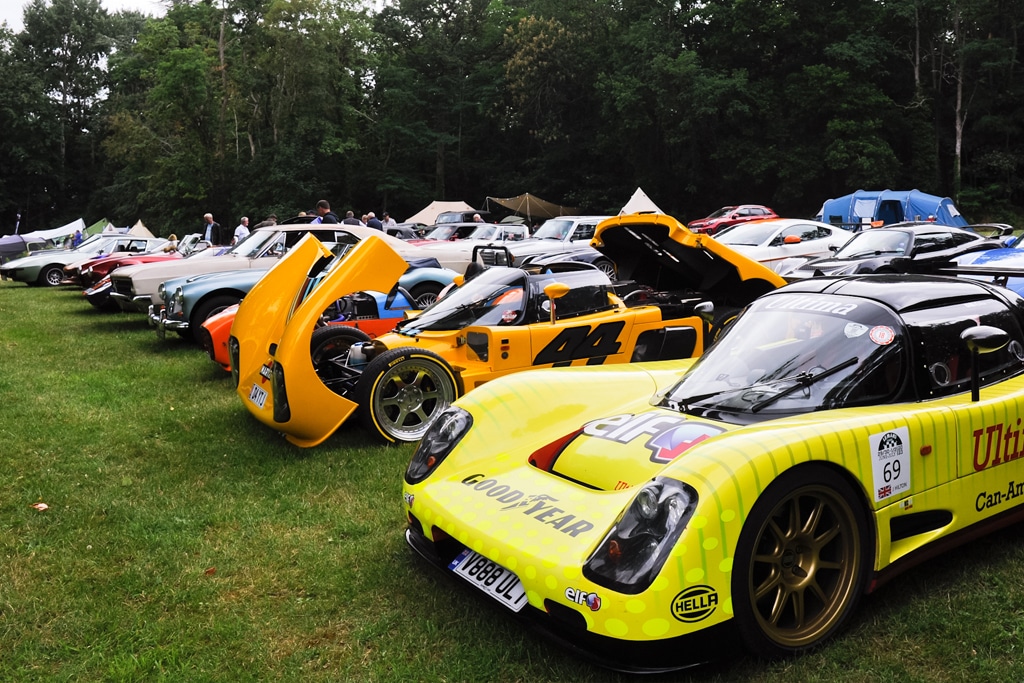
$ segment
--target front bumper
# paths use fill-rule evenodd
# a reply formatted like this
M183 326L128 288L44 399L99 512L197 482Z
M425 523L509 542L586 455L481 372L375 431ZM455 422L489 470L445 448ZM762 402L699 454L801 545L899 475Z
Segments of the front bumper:
M168 329L177 332L185 331L189 329L189 322L186 320L168 319L166 308L162 306L158 308L150 303L147 314L149 325L155 328L158 337L164 338Z
M587 630L585 618L573 609L553 600L545 599L545 610L539 609L528 603L519 613L500 607L496 602L457 577L447 565L465 546L451 538L436 543L426 538L418 521L413 517L406 532L406 539L410 547L424 560L447 576L452 577L454 584L506 617L510 616L540 633L543 638L554 641L590 663L617 671L628 673L654 673L674 671L721 659L734 652L738 642L732 620L714 625L685 636L652 641L626 641L599 635Z

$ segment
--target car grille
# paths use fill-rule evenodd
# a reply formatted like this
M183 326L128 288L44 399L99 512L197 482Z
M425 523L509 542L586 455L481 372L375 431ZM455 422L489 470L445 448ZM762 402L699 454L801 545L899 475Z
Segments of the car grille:
M116 279L112 278L112 286L114 291L119 294L130 297L132 296L132 285L130 279Z

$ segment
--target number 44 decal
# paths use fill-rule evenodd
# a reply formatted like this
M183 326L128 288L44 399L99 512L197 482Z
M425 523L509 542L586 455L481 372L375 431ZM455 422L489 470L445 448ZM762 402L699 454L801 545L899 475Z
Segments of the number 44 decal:
M566 328L541 350L533 360L534 365L552 364L556 366L568 366L573 360L589 358L588 364L602 364L606 356L616 354L622 345L617 339L625 324L623 321L601 323L593 328L586 326Z

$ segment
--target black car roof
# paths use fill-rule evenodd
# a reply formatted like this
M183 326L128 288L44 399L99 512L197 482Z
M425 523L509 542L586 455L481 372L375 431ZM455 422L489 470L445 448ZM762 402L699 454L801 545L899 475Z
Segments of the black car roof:
M772 296L782 293L808 292L860 297L881 303L900 313L908 310L940 307L958 302L989 298L1001 298L1011 305L1021 305L1020 297L1008 290L966 278L920 275L887 275L870 274L862 275L811 278L795 282L765 295Z

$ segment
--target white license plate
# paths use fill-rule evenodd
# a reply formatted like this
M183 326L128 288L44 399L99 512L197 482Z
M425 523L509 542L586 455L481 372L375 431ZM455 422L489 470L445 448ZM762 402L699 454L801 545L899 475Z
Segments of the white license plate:
M514 573L470 549L464 549L447 567L516 613L527 604L525 588Z
M249 400L261 409L263 408L269 393L257 384L254 384L248 396Z

